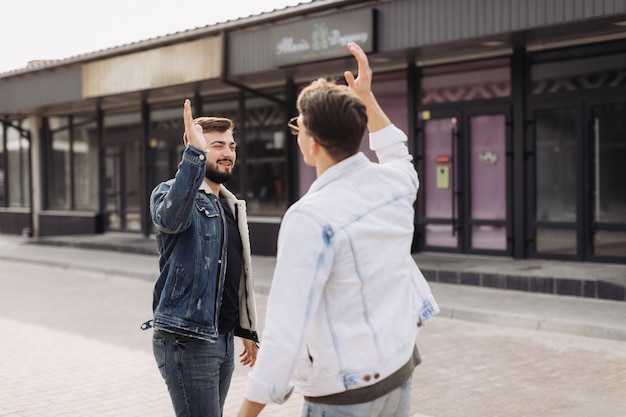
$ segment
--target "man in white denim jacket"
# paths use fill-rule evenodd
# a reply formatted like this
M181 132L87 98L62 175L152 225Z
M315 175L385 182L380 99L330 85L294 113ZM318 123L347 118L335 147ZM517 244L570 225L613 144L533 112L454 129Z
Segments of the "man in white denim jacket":
M423 323L439 311L428 284L412 258L410 250L414 229L414 204L418 188L418 178L406 145L407 136L392 124L377 102L371 90L372 72L365 53L356 43L347 46L358 62L358 78L346 71L347 87L319 79L303 90L296 102L300 115L290 123L306 163L316 168L317 178L307 193L286 212L279 233L276 266L267 306L265 325L257 362L249 378L239 417L257 416L266 403L283 403L294 389L305 397L302 416L409 416L412 373L420 358L415 345L418 332ZM370 133L370 147L375 151L380 163L372 163L358 150L367 126Z

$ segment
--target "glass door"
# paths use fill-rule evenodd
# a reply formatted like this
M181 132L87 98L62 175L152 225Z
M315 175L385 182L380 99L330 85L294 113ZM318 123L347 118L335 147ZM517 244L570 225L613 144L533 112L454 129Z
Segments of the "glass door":
M142 231L141 205L145 203L142 198L142 173L146 168L142 166L141 149L140 144L144 136L141 125L141 115L137 112L131 113L105 115L103 138L105 150L105 185L105 230L134 231Z
M503 112L460 112L435 113L433 117L423 118L423 160L419 174L421 181L420 202L421 246L425 249L462 252L502 253L510 250L508 235L509 168L507 153L507 115Z
M106 229L119 231L124 229L125 226L124 221L123 208L125 205L123 201L125 193L123 191L124 184L122 180L124 176L124 169L125 165L123 155L118 147L107 147L105 151L105 207Z
M459 250L458 199L459 192L456 173L459 164L458 153L458 117L454 115L448 115L424 121L424 171L420 173L421 183L421 195L424 201L423 235L424 246L444 248Z
M470 181L465 188L469 190L466 214L467 236L465 247L474 251L488 250L499 251L508 251L508 216L507 212L508 190L507 184L510 178L508 170L509 163L507 155L506 115L497 114L477 114L468 116L469 147L467 157L467 173L465 177Z
M107 146L105 153L105 182L106 198L105 202L106 230L132 231L141 231L140 205L139 196L140 178L138 166L139 156L139 142L133 141L120 146Z
M534 236L534 251L545 256L575 256L579 254L580 234L578 228L579 212L578 185L581 181L581 171L577 156L577 151L581 127L578 122L579 110L575 107L539 109L534 112L534 161L532 170L534 190L534 201L531 212L534 217L532 236Z
M586 252L590 255L597 257L609 258L613 257L626 258L626 188L623 183L626 176L626 112L626 102L619 103L591 105L591 143L593 147L591 152L590 187L592 191L589 195L591 216L589 236L590 246Z

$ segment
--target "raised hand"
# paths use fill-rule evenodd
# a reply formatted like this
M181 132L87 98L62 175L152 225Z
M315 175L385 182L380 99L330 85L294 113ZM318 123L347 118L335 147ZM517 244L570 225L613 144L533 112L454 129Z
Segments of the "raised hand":
M391 124L391 122L382 109L376 99L371 89L373 71L370 66L367 56L361 47L354 42L350 42L347 46L349 50L356 59L358 66L358 75L356 79L350 71L345 71L344 76L350 89L359 96L364 103L366 107L368 119L368 128L370 132L375 132L382 129Z
M183 116L184 118L185 136L189 145L193 146L198 149L205 150L207 147L206 141L201 126L193 123L193 119L190 100L186 99L184 103L184 112Z
M356 43L350 42L346 45L356 60L358 65L358 74L356 80L351 71L345 71L344 76L351 90L352 90L358 95L363 98L371 93L372 73L367 56L361 47Z

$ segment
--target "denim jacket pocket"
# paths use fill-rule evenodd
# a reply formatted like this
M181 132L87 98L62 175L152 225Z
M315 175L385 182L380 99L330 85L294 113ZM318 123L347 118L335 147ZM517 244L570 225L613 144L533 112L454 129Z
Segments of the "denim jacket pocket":
M196 207L198 211L207 217L211 218L219 216L219 212L216 203L210 201L208 197L204 198L197 198L195 202Z

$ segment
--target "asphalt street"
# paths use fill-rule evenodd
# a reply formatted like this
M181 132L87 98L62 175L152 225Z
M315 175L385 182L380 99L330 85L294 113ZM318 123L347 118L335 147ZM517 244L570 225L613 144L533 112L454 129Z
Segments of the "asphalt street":
M32 417L45 416L173 416L169 398L151 353L151 333L138 328L149 317L156 258L150 256L65 248L37 248L28 260L24 253L0 242L0 249L5 256L0 256L0 360L0 416ZM626 408L626 342L614 338L581 336L574 329L580 318L574 318L568 326L557 328L526 326L523 316L485 320L489 314L496 316L493 309L473 316L459 306L461 302L469 303L485 295L453 292L458 285L433 283L433 293L449 308L425 327L417 340L424 361L414 373L412 408L415 417L474 416L573 416L624 416ZM246 383L247 368L237 365L225 410L226 417L236 415ZM256 257L254 263L260 285L257 300L262 325L268 283L273 259ZM300 416L301 397L294 395L286 404L267 406L262 416ZM592 308L609 307L618 320L624 317L623 302L587 300ZM540 312L543 300L526 300L529 315L535 304ZM560 304L562 297L547 296L550 304ZM511 300L523 294L506 291ZM95 263L111 267L93 268ZM72 257L72 262L61 262L66 257Z

